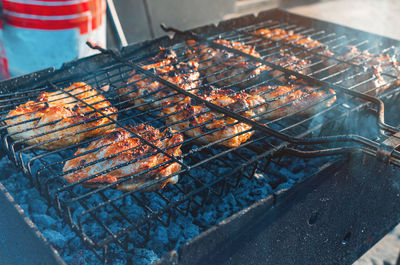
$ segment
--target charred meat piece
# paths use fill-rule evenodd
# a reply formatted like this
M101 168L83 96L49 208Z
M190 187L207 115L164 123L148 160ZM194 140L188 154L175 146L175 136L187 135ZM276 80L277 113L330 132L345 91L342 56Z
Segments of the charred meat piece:
M227 147L236 147L247 141L251 137L254 132L250 130L251 126L247 124L239 122L233 118L227 117L223 114L210 111L204 104L197 104L187 97L183 101L166 108L162 111L166 114L166 123L176 130L185 130L184 133L190 137L195 137L202 136L195 140L203 144L212 143L230 137L232 137L217 144ZM224 107L229 110L240 114L247 118L253 119L257 119L257 115L265 112L265 102L263 98L256 95L252 95L242 92L235 92L229 89L220 89L212 88L206 88L197 94L202 98L219 106Z
M342 71L347 69L347 74L354 79L356 83L360 83L364 82L361 87L357 87L357 90L364 91L370 91L369 94L375 95L381 93L389 87L391 82L395 84L399 84L400 80L385 80L383 73L389 74L393 76L400 77L400 66L397 60L394 56L390 56L386 54L373 54L366 50L360 51L356 46L347 46L344 55L336 57L340 60L350 63L351 64L341 63L330 68L329 72L332 74L336 72ZM375 79L371 82L365 83L364 81L372 78ZM364 73L359 75L360 70Z
M199 68L202 75L207 77L205 78L210 84L222 87L223 86L229 86L233 84L240 86L240 82L246 81L255 77L256 77L266 70L266 66L258 62L251 61L247 58L234 54L222 49L217 49L197 42L193 40L189 40L187 43L189 49L187 53L187 57L192 60L196 60L199 64ZM260 59L260 54L256 51L254 47L241 42L222 40L224 39L218 39L213 42L244 52Z
M251 89L249 93L263 97L268 105L268 111L261 117L271 120L279 119L288 115L296 113L295 115L310 116L325 108L330 107L336 100L336 94L334 90L330 89L328 91L309 86L305 84L298 83L282 86L277 85L269 86L261 86Z
M146 190L155 190L163 187L169 183L175 184L178 180L178 176L172 176L172 175L180 170L180 166L177 162L173 162L171 158L147 144L136 136L136 134L164 151L172 157L179 157L181 154L181 144L183 141L183 136L173 130L167 129L162 132L148 125L132 125L127 128L131 131L121 128L117 128L107 131L103 138L91 142L89 146L85 148L79 148L72 159L66 162L63 169L64 177L69 183L73 183L84 180L98 174L100 175L82 182L84 186L94 187L114 183L123 178L147 170L151 170L122 182L114 187L120 190L133 190L152 181L155 181L165 177L172 177L146 188ZM151 169L163 163L167 163L157 168Z
M306 75L310 73L310 69L308 68L312 61L305 59L301 59L295 56L282 51L277 54L271 55L266 58L267 61L293 71L297 72L301 74ZM270 67L267 67L267 69L274 78L279 81L285 83L296 77L294 77L286 74L278 70L274 70Z
M165 100L172 102L180 98L173 89L168 88L167 86L151 78L133 71L131 72L126 85L118 90L118 93L123 100L129 100L129 103L133 104L141 110L145 110L150 107L155 108L162 106ZM200 75L197 69L199 63L192 61L176 63L177 59L175 53L167 49L160 48L159 54L151 60L153 63L141 66L146 70L151 70L165 80L185 90L192 90L197 87L200 83L199 79Z
M94 89L85 83L81 82L77 82L64 89L67 93L59 91L53 92L42 92L36 100L29 101L18 106L9 112L5 119L8 132L14 140L24 140L24 143L31 145L39 144L37 148L48 150L53 150L75 144L80 142L87 138L99 136L105 131L115 127L105 115L109 115L113 120L117 118L117 109L111 106L113 105ZM68 92L83 101L82 102L69 95Z
M254 32L254 34L260 36L264 38L282 42L290 44L294 44L308 49L312 49L312 52L314 52L328 56L335 55L328 49L327 45L324 44L307 36L299 34L295 34L293 30L286 30L278 28L270 29L262 28Z

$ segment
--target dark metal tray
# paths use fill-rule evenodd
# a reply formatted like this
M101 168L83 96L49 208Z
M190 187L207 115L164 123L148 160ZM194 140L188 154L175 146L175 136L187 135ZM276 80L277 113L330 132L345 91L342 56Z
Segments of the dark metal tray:
M203 233L197 238L185 244L178 252L171 252L156 264L351 264L400 222L400 186L399 169L388 166L364 155L353 155L344 160L335 162L291 189L274 197L269 197L234 215Z

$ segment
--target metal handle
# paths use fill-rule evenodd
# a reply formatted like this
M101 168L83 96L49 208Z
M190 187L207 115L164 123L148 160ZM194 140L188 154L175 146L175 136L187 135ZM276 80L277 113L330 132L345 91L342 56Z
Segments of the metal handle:
M123 47L128 45L126 38L115 7L113 0L107 0L107 15L109 18L113 28L116 40L118 44L119 49L123 48Z

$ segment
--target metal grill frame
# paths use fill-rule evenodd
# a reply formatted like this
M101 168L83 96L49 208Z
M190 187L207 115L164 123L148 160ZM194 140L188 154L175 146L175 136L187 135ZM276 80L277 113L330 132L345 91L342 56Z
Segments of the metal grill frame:
M299 154L299 151L291 149L286 149L288 150L287 152L288 154L292 153L292 154L296 153ZM330 152L326 154L328 155L337 154L334 152ZM51 77L45 76L44 79L52 79ZM320 156L322 154L320 153L315 153L316 156ZM309 153L308 154L309 156L313 156L313 152ZM280 11L268 11L272 13L275 12L282 12ZM301 144L305 144L308 142L298 142ZM141 49L140 48L141 44L140 46L139 44L137 48ZM345 150L345 152L348 152L350 150ZM251 123L251 121L247 121L247 120L245 121ZM274 150L275 152L279 150L279 147L278 150ZM267 14L269 12L267 12L263 14ZM233 115L230 113L226 113L231 115ZM307 155L305 152L303 155ZM240 119L240 117L236 117L239 119ZM221 110L219 111L223 111L225 110ZM266 154L264 155L268 155L270 154ZM114 55L110 56L113 57L113 56ZM140 69L135 69L138 70ZM60 72L56 73L57 74ZM242 53L241 55L243 55ZM104 57L103 55L102 57ZM52 73L51 75L53 75ZM302 77L304 77L303 75ZM55 80L57 80L56 78ZM377 103L379 103L378 101ZM254 123L253 125L255 125ZM270 130L269 132L271 132ZM319 141L318 143L320 143ZM341 152L343 152L342 150ZM68 74L67 75L68 77Z

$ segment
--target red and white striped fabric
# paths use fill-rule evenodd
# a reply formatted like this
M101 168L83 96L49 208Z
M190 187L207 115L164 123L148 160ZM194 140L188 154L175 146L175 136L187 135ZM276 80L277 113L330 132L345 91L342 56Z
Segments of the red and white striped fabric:
M10 76L8 66L8 62L5 49L2 40L3 38L2 33L2 22L0 19L0 80L9 78Z
M84 44L87 40L92 41L102 46L106 46L106 24L105 17L106 5L105 0L2 0L4 17L2 40L6 50L9 66L10 74L14 76L34 71L51 66L59 67L64 62L70 61L74 59L92 54L94 52Z

